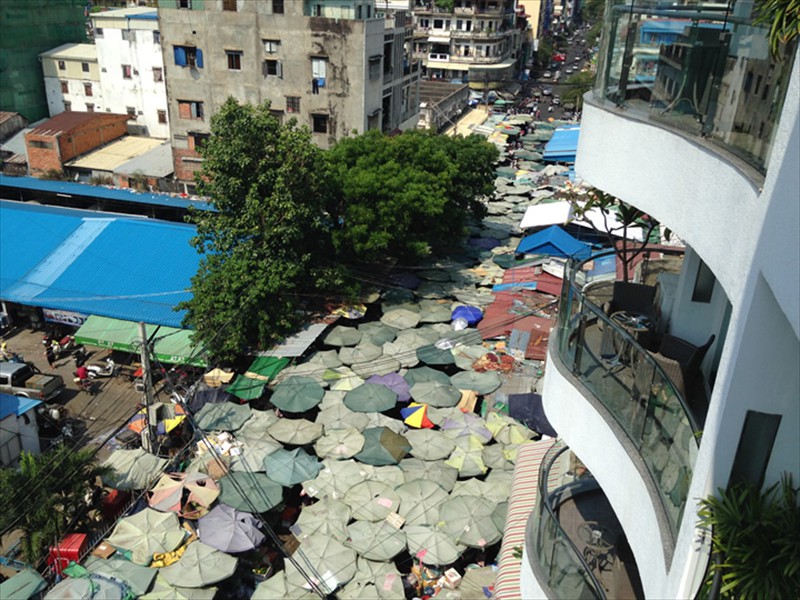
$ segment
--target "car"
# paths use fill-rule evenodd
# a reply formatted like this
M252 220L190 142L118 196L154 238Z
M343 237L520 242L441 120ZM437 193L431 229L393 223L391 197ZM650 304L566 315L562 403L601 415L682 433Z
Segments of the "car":
M573 69L569 67L568 66L565 70L565 74L570 75L573 73Z
M542 90L542 94L545 96L551 96L552 94L552 88L548 87L546 87Z
M543 78L548 79L552 77L552 75L550 71L545 71L542 76Z
M552 99L552 104L556 105L560 105L560 97L558 96L553 96Z

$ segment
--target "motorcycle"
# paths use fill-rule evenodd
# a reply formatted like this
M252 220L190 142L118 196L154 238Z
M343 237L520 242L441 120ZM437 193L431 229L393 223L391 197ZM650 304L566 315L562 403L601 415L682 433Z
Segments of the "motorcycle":
M81 366L85 364L90 354L86 351L84 347L80 346L73 352L73 357L75 364L76 368Z
M79 387L81 391L85 392L92 396L96 395L99 391L97 388L93 379L89 378L90 379L81 379L77 382Z
M51 346L57 360L61 358L63 354L71 354L71 352L79 347L75 342L74 336L68 335L58 338L53 337L51 333L45 333L42 340L42 344L46 347Z
M119 369L111 357L107 357L104 365L96 364L91 364L86 366L88 372L89 378L93 379L98 378L107 378L114 377L118 374Z

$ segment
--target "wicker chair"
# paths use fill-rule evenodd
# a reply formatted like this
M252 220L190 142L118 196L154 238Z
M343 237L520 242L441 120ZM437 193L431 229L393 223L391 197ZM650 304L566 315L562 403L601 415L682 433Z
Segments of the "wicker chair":
M669 334L664 334L658 352L650 352L652 356L670 378L682 395L686 398L687 389L691 389L697 382L701 374L700 367L710 347L715 339L715 335L712 334L706 343L698 347L685 340Z
M612 299L604 305L604 310L607 315L621 311L625 311L645 315L655 320L656 314L654 304L656 293L656 287L642 284L619 281L615 281L613 285L613 290Z

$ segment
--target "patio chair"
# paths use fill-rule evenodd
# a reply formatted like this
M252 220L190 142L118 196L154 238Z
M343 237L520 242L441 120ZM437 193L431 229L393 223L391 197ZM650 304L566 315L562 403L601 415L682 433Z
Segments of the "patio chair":
M654 304L656 293L656 287L642 284L620 281L615 281L613 285L613 290L612 299L604 305L604 311L609 317L612 313L623 311L645 315L655 320L656 312Z
M679 392L686 398L687 390L691 389L697 382L701 374L700 367L710 347L715 339L715 334L711 335L707 342L701 346L697 346L676 336L665 334L662 339L658 352L650 352L652 356L674 383Z

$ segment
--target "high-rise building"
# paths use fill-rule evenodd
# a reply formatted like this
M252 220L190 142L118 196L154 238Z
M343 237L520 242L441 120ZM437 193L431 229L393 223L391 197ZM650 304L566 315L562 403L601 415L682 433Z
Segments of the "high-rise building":
M375 0L217 0L163 0L159 5L159 22L166 73L170 122L176 179L190 182L201 163L196 147L210 131L210 118L229 96L253 104L270 101L274 114L281 119L293 118L311 129L314 142L325 148L344 136L373 129L388 131L415 127L419 114L419 68L411 56L412 18L406 11L376 10Z

